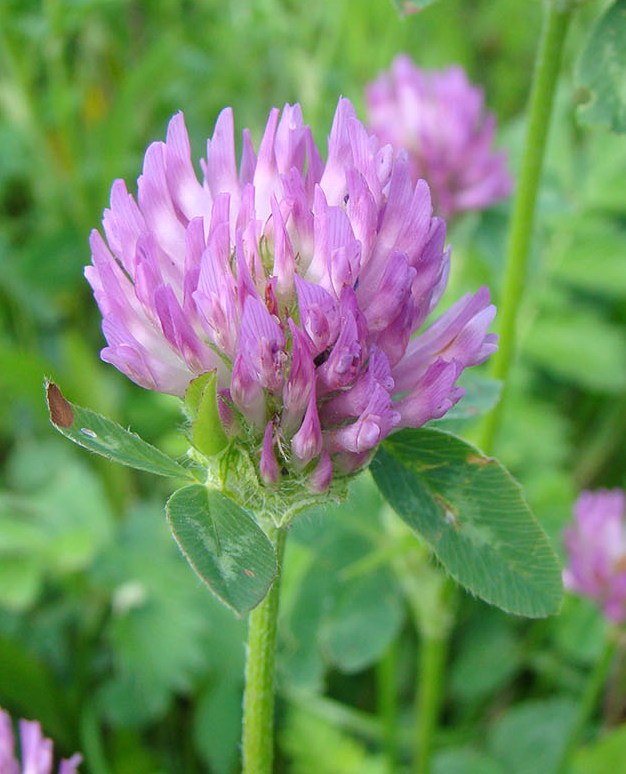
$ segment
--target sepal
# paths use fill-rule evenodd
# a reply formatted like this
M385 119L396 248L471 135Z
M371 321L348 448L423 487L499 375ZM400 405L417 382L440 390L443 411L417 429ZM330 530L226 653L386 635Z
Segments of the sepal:
M213 456L223 450L228 443L228 439L224 431L220 417L218 405L217 386L217 372L213 370L199 376L190 383L185 396L184 409L191 423L191 441L197 450L207 456Z

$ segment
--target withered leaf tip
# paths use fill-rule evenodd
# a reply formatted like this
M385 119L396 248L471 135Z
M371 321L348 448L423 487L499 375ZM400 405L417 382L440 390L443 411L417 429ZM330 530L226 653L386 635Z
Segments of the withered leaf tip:
M70 428L74 421L74 414L70 404L65 398L56 384L48 380L46 382L46 395L47 403L51 420L54 425L64 428Z

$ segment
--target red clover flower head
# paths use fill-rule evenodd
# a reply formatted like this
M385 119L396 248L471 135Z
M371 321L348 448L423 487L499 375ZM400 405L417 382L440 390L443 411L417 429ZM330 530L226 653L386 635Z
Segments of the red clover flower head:
M448 219L463 211L483 209L508 196L512 189L512 180L507 170L505 153L492 150L496 125L495 116L485 111L483 91L470 83L463 69L457 66L440 71L429 71L418 69L408 56L402 54L394 60L389 71L383 73L367 87L366 96L369 126L382 142L390 144L398 151L404 148L408 156L413 181L423 178L429 183L436 213Z
M313 492L327 491L334 476L352 473L367 464L378 444L395 429L419 426L446 413L464 394L455 382L465 367L483 362L496 348L496 335L486 333L495 313L487 288L461 298L426 331L414 337L437 304L447 282L449 261L444 220L433 216L428 184L413 181L408 160L367 134L348 99L339 100L324 163L298 105L271 110L257 154L245 129L240 164L236 165L232 109L227 108L219 115L198 182L191 161L188 135L180 112L170 120L166 142L155 142L147 149L136 201L120 179L114 183L103 223L106 240L95 230L91 234L92 264L85 271L103 316L103 330L107 343L101 356L141 386L183 397L191 381L203 372L216 371L219 413L227 436L248 448L263 482L273 488L291 476L302 477Z
M564 573L564 581L566 588L594 600L601 608L605 616L612 622L619 623L626 621L626 493L620 489L611 490L583 491L575 504L573 524L564 532L564 542L569 561Z
M21 763L15 756L15 741L12 720L8 713L0 708L0 774L53 774L53 744L51 740L44 737L40 725L37 721L19 720L19 728ZM82 760L81 755L75 754L69 759L60 761L58 774L77 774L78 767Z

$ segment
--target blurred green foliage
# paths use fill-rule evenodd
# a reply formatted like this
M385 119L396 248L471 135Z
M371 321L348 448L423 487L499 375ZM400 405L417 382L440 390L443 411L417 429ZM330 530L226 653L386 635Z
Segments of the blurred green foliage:
M0 6L0 397L0 704L16 714L39 718L66 754L81 748L90 774L237 772L245 624L219 605L190 572L167 530L162 506L171 484L117 467L57 439L47 420L42 386L44 374L61 384L70 399L115 419L174 456L184 454L177 401L138 389L99 360L99 315L83 276L89 230L99 225L113 178L137 179L147 143L163 137L169 115L184 109L196 159L221 107L233 105L239 130L248 125L258 140L270 106L298 100L322 148L339 94L351 98L362 115L364 85L403 50L425 68L461 63L484 88L515 170L542 3L443 0L401 20L390 0L302 3L291 0L178 0L5 0ZM626 139L579 128L574 119L578 97L570 76L597 4L582 7L571 34L543 185L520 335L522 352L515 369L497 454L525 485L527 496L556 546L580 487L624 485L626 449L626 195ZM344 507L301 517L288 550L280 653L279 770L307 774L381 771L381 729L376 714L376 664L392 640L398 640L399 746L402 760L408 755L417 645L409 608L394 574L394 552L405 550L386 534L378 497L365 477ZM508 617L462 596L452 640L444 713L434 764L436 774L552 771L586 676L601 647L605 629L594 608L570 598L559 618L533 624ZM506 206L456 222L450 233L454 262L449 300L485 281L498 296L508 211ZM582 774L618 769L625 751L623 727L582 748L575 767ZM471 439L476 427L464 419L463 432ZM624 701L611 719L621 722Z

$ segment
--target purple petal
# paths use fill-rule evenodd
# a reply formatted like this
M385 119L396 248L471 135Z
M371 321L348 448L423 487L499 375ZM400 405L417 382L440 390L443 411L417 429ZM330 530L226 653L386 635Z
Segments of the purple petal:
M83 762L83 757L79 754L75 754L69 759L60 761L59 774L77 774L78 770L78 766Z
M398 392L412 389L416 379L419 379L432 362L439 358L449 361L454 360L464 367L480 363L497 348L494 337L486 332L495 314L495 307L489 303L489 290L484 286L475 295L467 294L458 301L443 315L425 331L411 341L402 360L394 367L393 374Z
M306 412L301 427L291 440L291 447L295 456L302 466L307 465L310 461L319 456L322 450L322 438L321 427L316 402L316 397L315 390L312 390L310 396Z
M271 205L272 213L272 221L274 236L274 260L273 273L277 280L277 290L280 297L288 300L294 291L294 280L295 268L294 251L277 201L273 196Z
M283 108L281 117L277 127L275 141L275 153L277 170L280 175L286 174L293 168L299 170L303 169L306 157L307 145L307 135L311 130L304 125L300 104L291 105L285 104Z
M320 354L335 342L339 331L340 315L337 303L329 293L319 286L304 280L296 275L295 280L302 328L308 336L312 347L312 351L315 357Z
M415 428L420 427L430 420L440 418L464 396L464 389L453 386L462 369L461 364L456 361L447 362L441 358L433 363L419 379L411 391L393 404L400 417L397 428L410 427Z
M10 715L0 708L0 772L8 774L20 774L20 768L18 763L14 756L15 741L13 731L13 726Z
M142 175L138 178L138 199L139 207L144 216L147 228L153 234L156 241L171 263L182 268L181 256L185 254L185 227L188 221L177 209L172 201L167 183L166 168L166 145L161 142L154 142L146 151Z
M401 414L394 410L389 393L379 386L372 391L369 402L360 416L351 424L340 428L329 433L329 440L331 452L345 451L359 454L371 450L381 442L401 420Z
M330 352L326 361L317 369L318 381L324 388L324 393L344 388L355 381L360 372L367 355L366 335L367 329L354 294L349 288L345 288L340 301L341 324L339 335Z
M348 188L346 210L355 239L361 244L361 272L368 261L377 237L379 207L364 177L354 169L349 169L346 174Z
M173 349L181 355L188 367L193 373L198 374L217 368L218 362L211 350L204 346L191 326L170 286L160 286L155 293L154 305L162 328L165 339L169 342Z
M409 264L405 253L393 252L389 257L376 286L359 284L357 295L370 332L375 333L385 329L411 302L411 286L417 271Z
M310 394L315 382L315 368L306 336L290 318L289 325L292 337L292 354L291 365L288 378L283 389L283 409L282 425L285 432L289 434L301 421L309 401Z
M249 185L252 186L257 159L253 146L249 129L244 129L242 137L242 153L240 167L240 173L239 178L242 189Z
M211 196L202 186L199 182L191 164L191 150L187 131L182 113L178 113L169 122L165 150L165 164L168 189L175 209L189 221L197 217L210 218L211 208Z
M37 721L19 720L23 774L51 774L53 761L53 745L51 740L44 738L40 725Z
M330 456L326 450L322 450L318 464L314 470L309 476L307 480L307 485L310 491L317 493L323 493L328 489L332 481L333 473L333 465Z
M278 393L282 390L286 357L285 350L285 339L279 324L260 300L252 297L247 297L241 322L240 341L239 347L240 355L246 362L253 377L263 387L273 393Z
M256 205L258 217L264 222L269 216L271 196L275 193L278 183L278 172L276 160L275 141L279 115L279 109L273 108L270 112L263 137L260 144L253 181L256 194Z
M239 336L239 314L236 282L226 261L222 260L220 248L211 237L208 247L202 257L197 289L193 294L193 299L200 314L200 318L205 330L216 346L230 358L234 358Z
M240 196L240 186L235 157L234 130L234 121L232 108L225 108L218 116L212 138L207 141L207 154L206 161L203 166L206 185L214 198L223 193L228 193L233 204L233 209L236 210Z
M259 429L265 427L267 414L266 407L265 395L261 385L253 372L249 360L241 353L236 356L233 366L230 390L233 402L250 424Z
M102 330L109 344L100 352L102 360L114 365L136 383L143 387L182 397L185 393L189 383L197 374L192 373L185 364L155 332L152 340L139 341L122 325L113 318L103 320Z
M263 481L268 485L274 485L280 480L280 470L274 450L274 424L270 421L265 428L260 459L260 471Z
M338 103L328 141L328 156L325 168L320 181L320 187L324 191L327 201L333 204L338 204L343 201L347 191L345 170L347 166L352 166L352 154L349 127L350 120L356 119L356 114L349 100L341 98Z
M353 287L359 274L361 249L359 242L355 239L348 217L342 208L328 206L322 189L318 187L315 192L314 211L315 218L314 237L315 245L314 254L306 275L307 280L317 283L329 292L339 298L344 287Z
M110 209L105 209L103 216L103 226L108 243L112 251L120 260L125 270L130 276L134 276L135 253L137 240L147 229L144 217L132 196L128 193L125 182L117 179L113 184L110 198L111 204Z
M358 378L350 389L344 390L335 397L325 402L319 411L325 427L331 427L344 424L349 420L357 418L365 411L372 396L381 388L389 396L393 394L394 382L391 376L391 369L387 355L372 344L367 368Z

